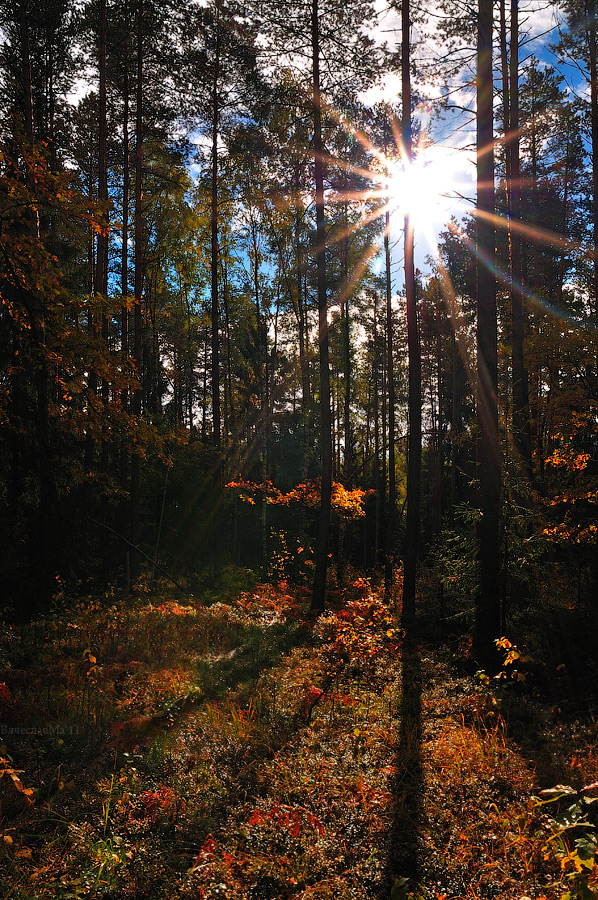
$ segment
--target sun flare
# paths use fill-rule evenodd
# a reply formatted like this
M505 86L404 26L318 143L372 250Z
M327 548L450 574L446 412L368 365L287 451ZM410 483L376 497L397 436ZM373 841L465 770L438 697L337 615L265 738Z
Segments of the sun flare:
M401 217L409 215L416 229L429 230L446 221L455 207L455 200L459 195L460 172L463 166L462 156L456 151L439 145L423 148L411 162L406 164L402 161L389 161L386 188L390 212Z

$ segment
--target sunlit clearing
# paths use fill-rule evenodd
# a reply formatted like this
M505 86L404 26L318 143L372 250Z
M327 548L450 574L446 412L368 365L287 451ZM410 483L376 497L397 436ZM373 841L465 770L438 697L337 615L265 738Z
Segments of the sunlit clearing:
M464 185L464 162L462 153L440 145L422 148L410 164L399 161L389 161L388 168L389 176L387 184L388 200L391 212L403 217L409 215L415 228L427 231L440 224L444 224L456 210ZM398 221L393 227L400 227Z

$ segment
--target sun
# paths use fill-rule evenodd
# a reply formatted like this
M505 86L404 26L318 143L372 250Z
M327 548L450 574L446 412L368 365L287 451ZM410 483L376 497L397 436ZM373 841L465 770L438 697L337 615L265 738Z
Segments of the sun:
M408 215L415 230L432 231L440 225L445 224L455 209L456 199L459 195L460 181L460 170L463 164L461 155L453 149L438 145L421 148L410 163L390 159L387 164L386 194L391 215L400 219Z

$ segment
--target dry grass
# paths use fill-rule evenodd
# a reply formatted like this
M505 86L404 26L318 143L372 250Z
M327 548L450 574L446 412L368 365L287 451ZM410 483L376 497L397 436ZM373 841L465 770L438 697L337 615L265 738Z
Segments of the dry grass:
M7 900L89 897L171 900L178 897L247 900L357 900L394 897L457 900L464 898L561 898L576 863L559 852L550 818L534 804L535 764L515 744L488 690L451 670L432 647L411 645L403 660L401 636L390 610L363 580L315 625L308 622L305 593L285 585L261 587L230 602L208 608L162 596L158 602L142 595L136 604L94 602L36 625L23 635L9 634L4 651L13 665L7 668L1 720L70 725L73 733L6 737L6 749L24 784L36 789L32 807L4 779L0 895ZM553 739L578 787L596 778L598 744L591 729L579 729L573 750Z

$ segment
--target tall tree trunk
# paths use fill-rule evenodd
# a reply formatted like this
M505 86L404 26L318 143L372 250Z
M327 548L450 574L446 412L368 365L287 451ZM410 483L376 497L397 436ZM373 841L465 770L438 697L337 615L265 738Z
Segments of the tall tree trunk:
M507 194L507 205L510 209L510 160L507 146L509 137L510 107L509 68L507 41L506 6L506 0L499 0L499 41L501 68L502 111L505 161L505 182Z
M212 361L211 369L212 379L213 446L219 451L221 445L220 367L219 352L219 338L218 251L218 145L219 123L220 14L220 0L216 0L215 38L214 65L212 85L212 159L211 182L211 335Z
M204 332L204 353L203 366L202 389L201 420L201 439L202 443L206 444L207 428L207 414L208 392L207 382L208 368L208 349L210 341L209 336L209 330L207 326Z
M33 147L33 111L28 23L25 0L21 0L18 11L21 64L21 74L23 89L23 127L28 146ZM13 374L10 382L9 403L13 414L10 418L19 421L25 408L25 389L23 377L25 373L21 369L23 358L23 335L21 329L12 321L13 346L12 367ZM18 506L24 485L22 459L23 440L21 434L22 428L14 428L11 433L11 472L10 507L12 511L11 521L16 527ZM33 233L35 225L32 220L30 229ZM14 163L16 169L16 159Z
M450 498L451 510L454 511L456 505L457 493L457 458L458 442L460 434L458 410L458 376L457 371L458 359L457 342L454 327L451 330L451 452L450 483Z
M384 577L385 581L385 594L389 598L393 584L395 547L396 516L396 473L395 450L395 400L394 357L394 333L392 311L392 287L390 241L390 213L387 208L385 215L384 249L385 261L386 339L386 352L388 376L388 504L386 521Z
M321 473L320 512L319 528L315 558L315 572L311 607L316 611L324 609L330 527L332 484L332 438L330 396L329 342L326 275L324 197L324 175L320 79L318 0L312 0L312 69L315 189L316 211L316 254L318 310L318 338L320 369L320 417L322 465Z
M351 418L351 394L352 378L351 355L350 309L349 249L348 205L346 201L343 206L342 272L341 303L343 386L343 421L342 425L343 443L343 465L341 470L340 458L341 428L338 432L339 456L338 467L339 477L347 488L351 488L353 476L353 456ZM347 520L340 516L338 528L337 584L344 584L346 569L346 542ZM350 189L347 182L343 186L346 193Z
M474 649L478 663L491 664L493 660L493 641L500 633L499 526L501 468L499 451L497 390L498 384L496 283L494 272L495 247L494 206L493 99L492 42L493 9L492 0L478 0L477 86L477 198L476 241L477 263L477 384L478 460L481 515L478 531L480 571L480 579L476 602Z
M57 170L57 164L55 134L55 110L56 106L55 93L55 81L54 68L55 64L54 55L54 40L55 34L54 30L51 26L47 33L48 55L48 133L49 153L53 171Z
M128 305L129 287L129 274L128 270L129 256L129 207L130 175L129 116L129 40L127 35L124 48L123 77L123 158L121 260L121 293L122 297L121 318L121 352L122 362L125 366L129 359L129 309ZM127 503L125 498L121 503L120 518L120 531L124 538L121 552L125 575L125 590L130 589L130 573L129 568L130 554L126 536L129 530L128 523L129 512ZM120 483L124 492L128 486L129 453L125 445L120 451ZM129 395L126 385L121 391L120 399L123 410L127 411L129 403ZM124 19L125 29L128 25L128 0L124 0Z
M407 317L408 367L408 416L409 420L407 490L406 535L404 563L402 625L406 630L414 625L416 577L420 524L421 440L421 354L417 316L417 307L415 283L413 226L409 214L405 218L405 252L404 256ZM411 164L412 154L410 55L410 13L408 0L402 0L402 138L407 167Z
M40 600L48 600L52 590L52 575L54 568L56 497L52 461L49 404L49 379L46 352L43 301L34 288L27 297L31 339L34 353L34 382L36 394L35 422L38 451L39 497L37 542L35 546L37 579L36 577L36 594L30 597L31 603L23 612L27 615L39 609ZM29 33L29 27L25 0L19 2L19 27L24 125L27 148L29 152L33 149L34 139L33 101ZM33 239L40 242L40 220L37 211L27 215L27 229Z
M542 101L535 87L531 90L530 105L529 138L529 159L531 174L526 180L527 193L530 201L532 231L537 231L540 200L539 179L541 144L537 130L538 117L543 115ZM530 435L534 435L535 451L540 477L540 484L544 484L544 467L542 430L541 366L536 358L529 373ZM528 261L527 276L532 291L539 294L542 288L540 273L540 257L538 241L532 238L530 245L531 266ZM538 331L543 327L539 322Z
M309 338L309 325L307 307L307 301L304 290L304 268L301 241L301 176L299 160L296 160L294 174L295 215L294 230L297 302L297 310L299 337L299 360L302 392L301 405L303 424L303 456L301 477L305 480L308 476L309 458L311 446L311 392L308 350Z
M222 271L223 277L222 290L222 294L224 321L224 334L226 353L224 400L224 424L225 432L229 427L231 430L235 428L236 412L233 400L233 376L232 345L230 319L229 312L229 298L228 265L226 256L223 260Z
M349 273L349 238L348 215L348 205L345 201L344 208L344 235L342 245L343 287L344 302L342 303L343 345L343 376L344 380L343 411L344 454L343 465L344 482L346 487L351 487L353 465L352 456L351 411L351 383L352 379L351 362L350 298ZM344 189L349 190L348 183Z
M382 501L381 488L381 476L379 426L379 369L378 346L378 312L377 308L378 300L377 293L374 293L373 320L373 409L374 431L374 477L375 499L374 563L375 567L379 564ZM366 458L370 447L366 446Z
M510 229L512 327L513 433L518 466L524 479L529 480L532 472L528 378L524 357L524 309L521 288L523 272L521 237L516 227ZM518 0L511 0L510 47L509 131L506 147L510 220L517 224L521 218L520 153L519 130L519 49Z
M97 260L95 276L95 293L105 297L108 289L108 249L109 241L108 230L109 226L108 203L108 170L107 147L107 0L100 0L100 15L98 39L99 87L98 158L98 199L100 206L100 228L97 239Z
M594 290L593 305L593 314L598 317L598 58L598 49L596 23L596 8L595 0L589 0L588 7L588 43L590 70L590 93L591 127L592 185L592 220L594 251L593 258L593 286Z
M143 390L142 386L143 364L142 331L143 273L143 168L144 155L143 136L143 103L144 99L143 70L143 0L138 0L136 35L137 68L136 77L136 132L135 155L134 270L133 352L138 382L134 391L132 401L132 412L138 419L141 415ZM132 546L137 546L139 539L140 469L140 456L133 452L131 468L130 507L130 538ZM139 564L138 554L132 558L131 571L132 577L136 576Z
M257 353L257 377L260 405L256 421L258 432L256 437L261 445L261 457L262 479L265 484L268 479L268 441L269 407L267 365L267 326L261 310L260 273L260 254L257 223L254 218L252 211L250 229L253 258L252 263L254 296L256 319ZM268 512L268 504L263 502L261 512L262 546L262 564L266 570L269 552Z
M23 110L25 135L30 145L33 145L34 133L33 106L32 83L30 52L29 32L27 14L26 0L20 0L19 9L20 46L21 56L21 71L23 91Z
M434 453L432 462L433 466L433 472L431 480L431 527L434 534L439 534L442 526L443 500L443 434L444 428L442 412L443 406L442 354L441 307L437 297L434 312L435 319L436 355L436 384L437 410L433 420L433 441Z
M128 249L129 229L129 202L130 180L129 113L129 43L128 38L125 43L124 53L123 88L123 182L121 258L121 292L123 300L121 315L121 352L124 363L128 358L129 350L129 312L127 300L129 294L128 279L128 271L129 253ZM121 402L124 410L128 407L128 393L125 387L121 393ZM126 28L127 18L128 0L124 0L124 19Z
M105 311L105 301L108 291L109 238L107 129L107 0L100 0L100 12L98 38L99 100L98 145L98 200L100 204L99 230L97 240L97 259L94 290L96 297L100 297L102 307L101 320L101 336L105 348L108 344L109 328L108 317ZM101 534L103 577L106 584L108 577L108 564L107 529L102 527ZM101 469L105 474L108 469L108 458L109 446L107 438L104 433L101 445ZM104 377L101 383L102 406L105 414L109 403L109 381ZM102 496L101 507L101 519L103 524L106 516L106 499Z
M195 436L194 411L195 387L195 371L192 332L191 307L187 290L185 288L185 305L187 329L186 332L186 367L187 369L186 392L187 415L189 434L189 439L193 440Z

